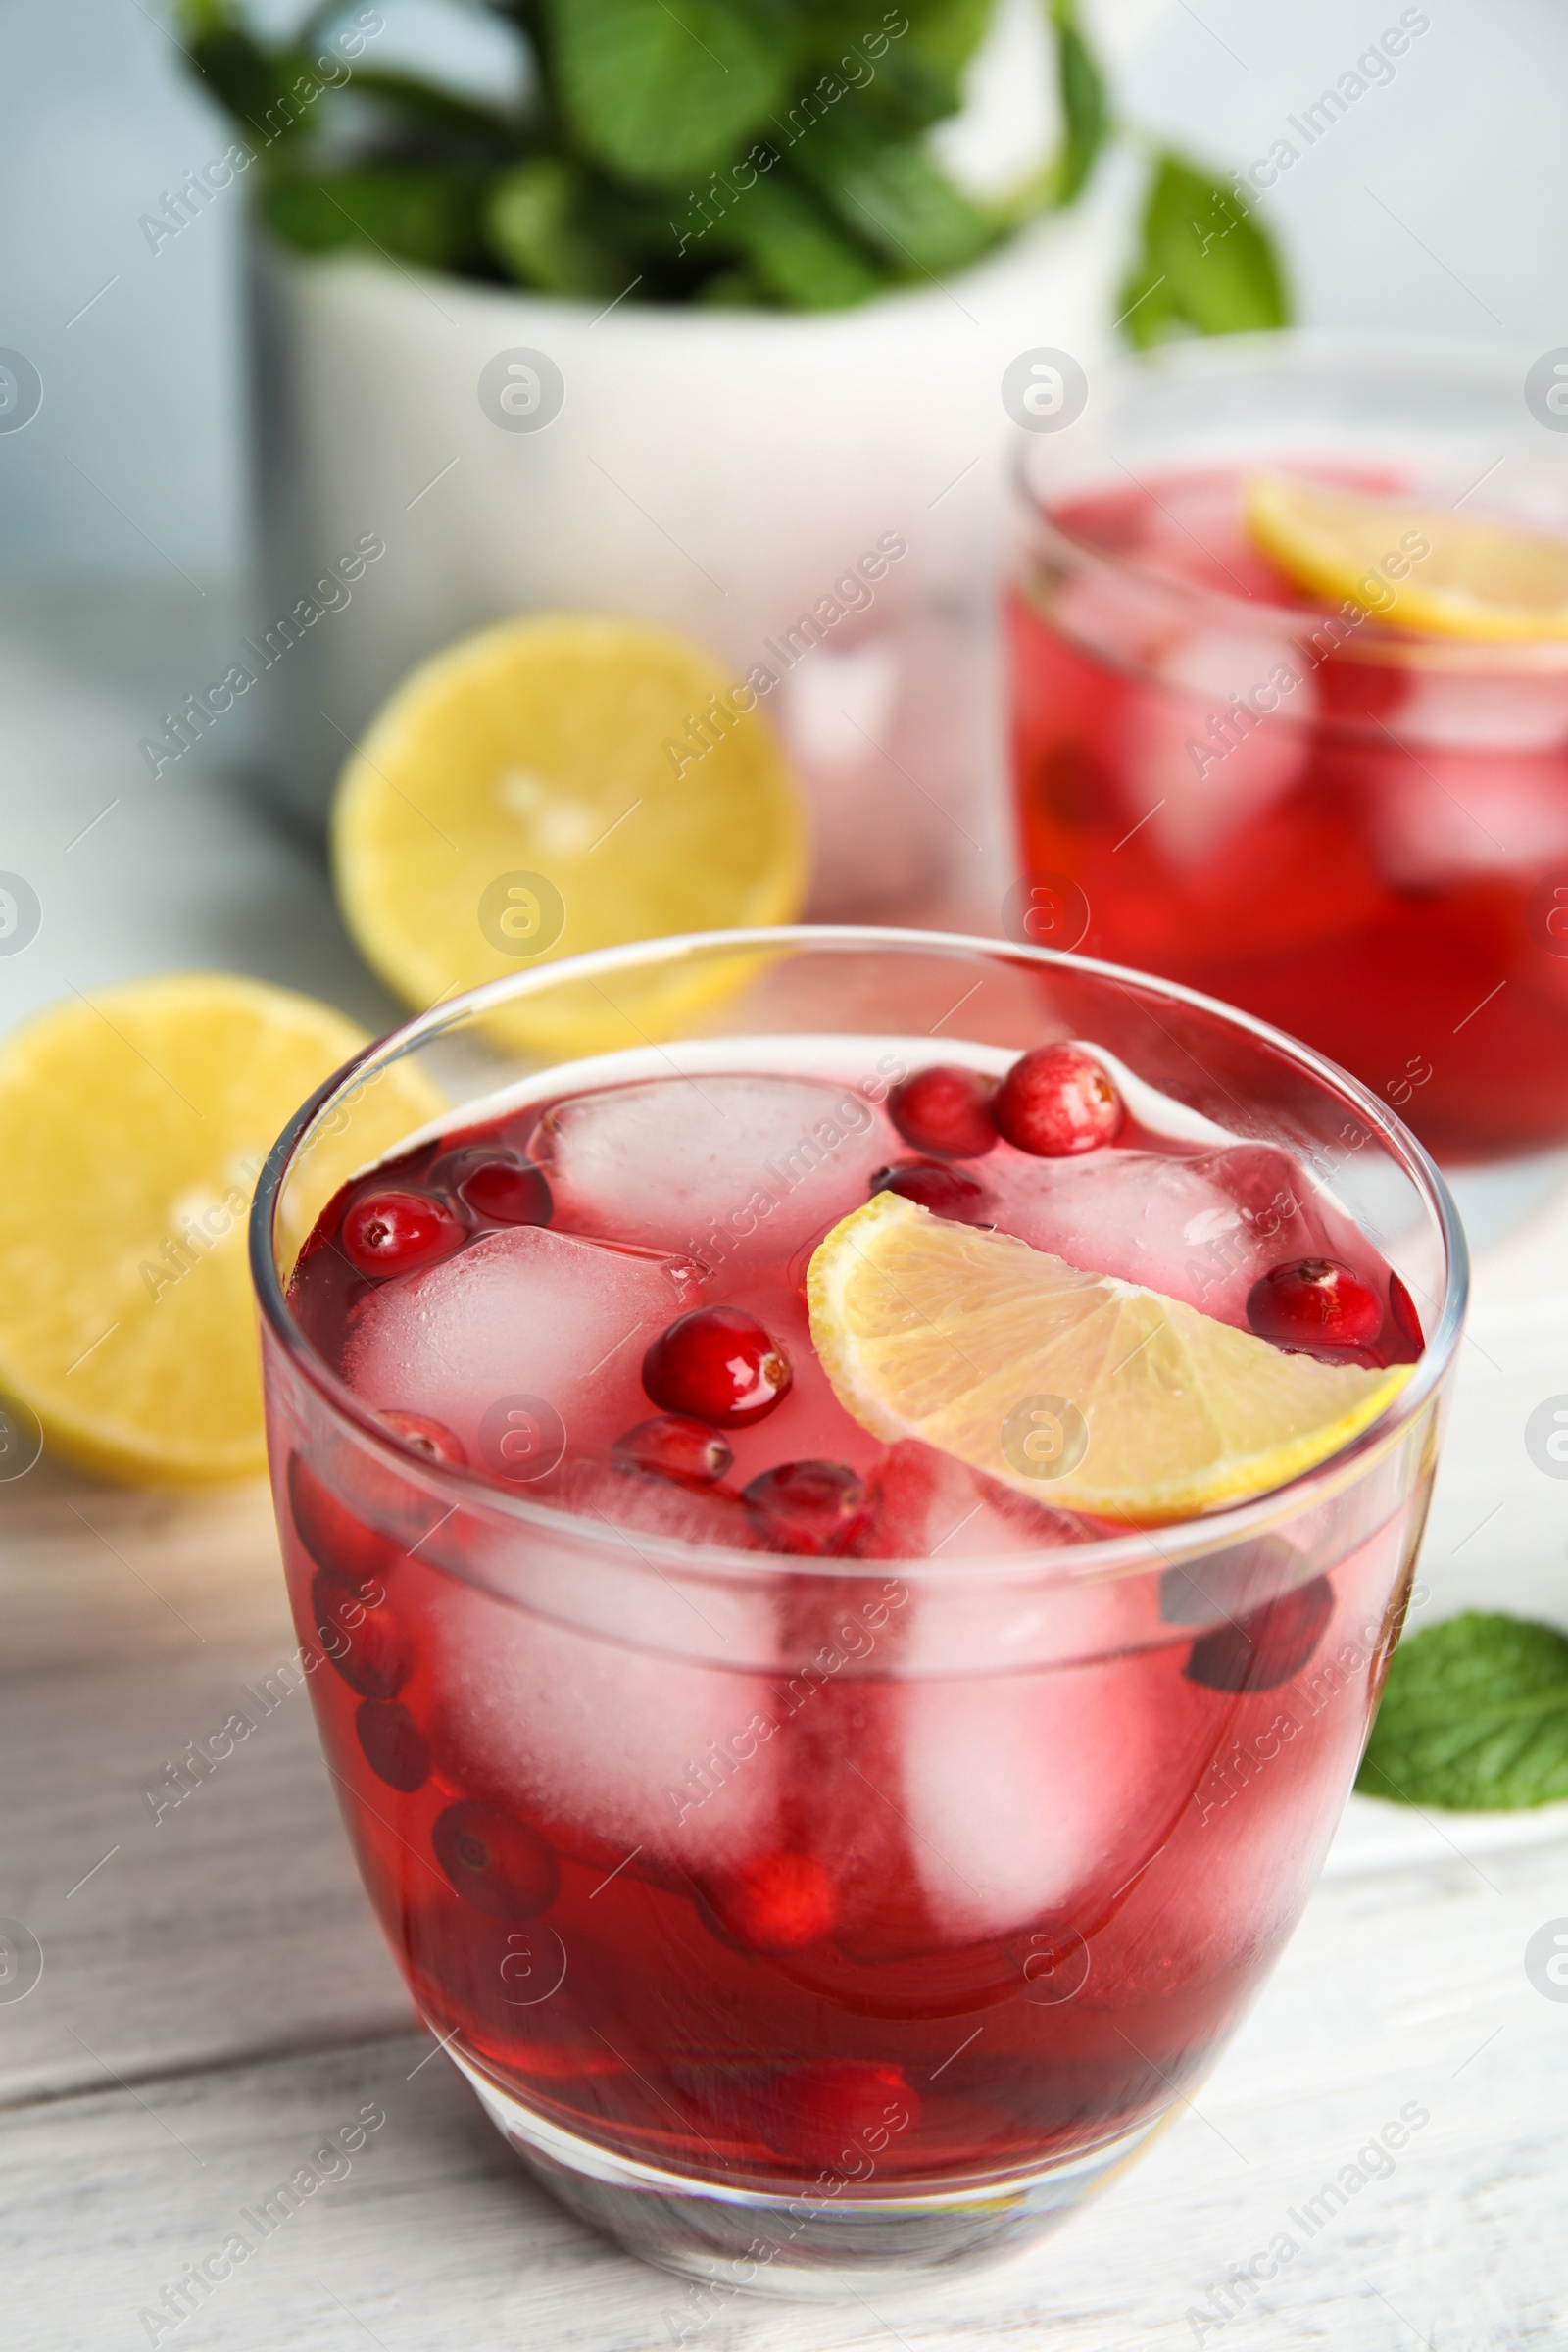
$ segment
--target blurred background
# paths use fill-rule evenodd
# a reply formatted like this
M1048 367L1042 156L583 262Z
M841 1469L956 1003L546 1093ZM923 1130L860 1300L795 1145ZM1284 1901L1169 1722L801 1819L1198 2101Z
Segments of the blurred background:
M138 747L161 712L224 668L249 617L248 375L243 352L245 185L230 188L154 251L140 223L187 172L222 151L231 128L195 85L158 0L80 0L67 9L5 0L0 165L8 246L0 344L24 352L43 378L43 407L28 427L0 437L0 865L25 875L45 909L38 948L0 966L0 1025L75 987L182 963L235 966L315 989L374 1028L398 1009L346 941L316 848L228 783L256 764L243 713L156 780ZM1568 72L1568 20L1544 0L1491 11L1478 0L1444 0L1392 71L1257 200L1303 325L1478 336L1539 352L1568 336L1568 253L1559 234L1559 95ZM1100 311L1132 255L1143 142L1201 158L1222 181L1259 157L1401 12L1347 4L1290 13L1247 0L1097 0L1085 16L1133 136L1103 162L1091 196L1117 250L1097 262ZM943 125L938 144L980 184L1055 138L1051 72L1035 0L1004 0L963 122ZM421 0L384 0L376 62L429 67L482 91L511 72L511 48L482 14ZM998 745L992 742L988 854L999 868L1008 856ZM968 679L969 711L997 717L1001 691L987 672ZM379 625L368 599L332 642ZM292 24L298 9L263 6L259 25ZM449 635L487 615L454 607ZM395 559L368 585L384 595ZM968 486L937 517L957 516Z
M245 535L238 315L241 204L218 205L154 255L137 219L220 144L221 120L192 85L156 0L77 0L60 9L8 0L0 10L7 65L0 104L0 203L7 225L3 341L25 350L46 380L46 406L29 431L0 442L0 564L11 581L83 588L128 580L159 594L188 578L211 590L235 580ZM1260 210L1283 249L1301 324L1499 337L1547 348L1568 336L1568 250L1561 233L1560 104L1568 78L1568 17L1549 0L1435 0L1431 32L1410 47L1392 82L1374 91L1265 195ZM1149 1L1113 14L1133 52L1118 75L1123 113L1160 138L1230 170L1250 164L1400 10L1338 0L1298 13L1254 0ZM495 29L413 0L385 0L380 58L445 59L455 72L483 75Z

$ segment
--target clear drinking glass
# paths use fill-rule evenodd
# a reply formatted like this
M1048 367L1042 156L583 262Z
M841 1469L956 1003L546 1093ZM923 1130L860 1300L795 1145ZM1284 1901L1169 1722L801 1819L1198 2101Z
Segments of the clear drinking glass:
M421 1016L365 1053L305 1105L268 1159L251 1229L276 1511L296 1621L324 1748L369 1896L420 2011L511 2144L564 2204L660 2266L776 2295L834 2295L875 2274L909 2278L1027 2244L1123 2168L1210 2067L1300 1913L1351 1783L1410 1587L1463 1306L1464 1250L1445 1190L1421 1148L1370 1093L1290 1039L1170 984L1024 947L913 932L800 929L662 940L528 970ZM545 1102L628 1075L896 1068L959 1054L997 1068L1051 1036L1088 1041L1166 1099L1180 1120L1293 1154L1302 1188L1346 1210L1413 1298L1428 1340L1396 1402L1339 1454L1272 1494L1194 1522L999 1557L818 1558L707 1547L571 1511L409 1446L337 1377L290 1308L293 1260L362 1132L384 1144L390 1099L417 1067L462 1128L497 1091ZM851 1893L831 1934L756 1938L729 1898L782 1809L803 1820ZM1188 1237L1217 1273L1296 1212L1280 1194ZM574 1058L526 1041L574 1035ZM526 1454L541 1416L510 1424Z
M1107 370L1071 427L1028 438L1019 465L1021 553L1008 608L1015 786L1024 885L1013 935L1109 956L1205 990L1311 1042L1391 1102L1446 1164L1522 1154L1568 1139L1568 639L1491 643L1384 626L1361 608L1298 596L1250 544L1241 513L1245 477L1273 468L1568 540L1568 420L1523 356L1478 343L1443 346L1273 334L1190 344ZM1423 557L1391 546L1393 572L1419 579Z

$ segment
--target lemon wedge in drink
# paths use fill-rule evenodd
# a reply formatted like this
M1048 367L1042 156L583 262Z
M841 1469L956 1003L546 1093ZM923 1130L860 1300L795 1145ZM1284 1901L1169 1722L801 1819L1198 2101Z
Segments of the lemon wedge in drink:
M1291 1354L1143 1286L1080 1270L1012 1237L947 1222L902 1197L883 1192L835 1226L813 1253L808 1276L809 1328L837 1397L857 1420L886 1442L914 1437L1049 1504L1126 1524L1173 1522L1269 1491L1325 1459L1364 1429L1404 1386L1410 1366L1375 1371Z
M416 669L387 703L345 766L333 814L333 865L344 918L369 963L410 1003L422 1009L445 996L582 951L685 931L755 926L792 920L803 901L808 863L800 798L751 687L740 688L702 648L664 629L609 616L559 614L516 619L460 641ZM757 958L739 958L522 996L493 1019L510 1042L559 1053L635 1045L669 1028L750 974Z
M33 1415L58 1452L104 1476L187 1485L252 1475L266 1463L254 1311L245 1232L256 1179L278 1133L315 1089L368 1041L334 1009L294 993L230 975L189 972L70 998L18 1028L0 1047L0 1387L11 1400L5 1427L24 1447ZM344 1178L433 1115L440 1103L416 1071L399 1064L342 1111L290 1199L293 1247Z
M1248 481L1244 495L1245 520L1253 542L1296 585L1323 598L1348 601L1404 629L1488 641L1568 637L1568 543L1448 509L1360 495L1302 478L1260 473Z

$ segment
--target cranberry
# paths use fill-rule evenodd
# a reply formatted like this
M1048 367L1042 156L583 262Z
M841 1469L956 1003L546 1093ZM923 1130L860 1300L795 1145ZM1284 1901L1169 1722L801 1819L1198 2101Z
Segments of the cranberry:
M1334 1592L1326 1577L1320 1576L1195 1641L1185 1670L1186 1679L1211 1689L1233 1692L1267 1690L1293 1678L1307 1663L1319 1644L1334 1610Z
M865 2152L875 2156L892 2138L915 2127L921 2103L897 2066L850 2060L819 2060L799 2065L779 2076L770 2087L763 2126L766 2137L781 2153L810 2165L836 2169L842 2162L855 2173L862 2169Z
M1418 1312L1406 1287L1397 1275L1390 1273L1389 1294L1391 1318L1400 1341L1409 1351L1412 1361L1424 1350L1425 1342Z
M356 1712L356 1729L362 1750L372 1771L388 1786L411 1794L423 1785L431 1771L431 1755L424 1734L406 1706L394 1701L365 1699Z
M870 1193L889 1192L909 1200L948 1221L980 1222L990 1202L983 1187L972 1177L951 1165L928 1161L899 1163L876 1171L871 1178Z
M981 1073L961 1066L937 1064L917 1072L891 1092L886 1106L902 1137L918 1151L950 1157L974 1157L990 1152L998 1139L990 1108L998 1081Z
M668 1414L648 1418L615 1440L612 1458L621 1467L660 1475L696 1487L711 1486L723 1477L733 1462L733 1452L725 1438L699 1420Z
M463 1466L466 1461L466 1451L460 1440L446 1425L426 1416L395 1410L379 1412L378 1417L403 1445L427 1459Z
M743 1944L760 1951L789 1951L814 1942L831 1929L838 1907L834 1885L819 1863L808 1855L779 1851L762 1855L710 1893L711 1906L721 1922Z
M343 1250L359 1273L385 1277L416 1271L439 1261L460 1247L466 1237L465 1229L445 1202L427 1194L401 1189L369 1190L357 1200L344 1217L341 1236Z
M518 1153L497 1146L471 1146L445 1153L427 1170L426 1184L453 1193L476 1216L498 1225L549 1225L553 1212L553 1198L544 1172Z
M1275 1267L1253 1284L1248 1295L1247 1313L1252 1332L1278 1345L1305 1349L1365 1348L1379 1337L1385 1310L1372 1287L1350 1269L1328 1258L1307 1258Z
M384 1701L395 1697L413 1670L414 1658L409 1641L387 1605L384 1590L373 1577L356 1581L321 1569L312 1583L312 1620L325 1653L342 1679L364 1697Z
M807 1556L839 1556L850 1549L870 1519L871 1498L863 1482L847 1466L824 1459L782 1463L751 1480L741 1496L751 1522L772 1548Z
M1010 1068L994 1101L994 1118L1003 1136L1017 1149L1039 1157L1079 1154L1111 1142L1123 1119L1120 1098L1106 1071L1094 1057L1075 1046L1054 1043L1027 1053Z
M437 1817L431 1832L432 1847L444 1873L456 1890L478 1909L496 1917L523 1920L543 1911L554 1901L560 1882L552 1850L530 1827L496 1807L470 1800L450 1805Z
M751 1425L772 1410L789 1391L793 1375L787 1356L754 1316L734 1307L717 1305L692 1310L676 1318L646 1351L642 1371L643 1385L652 1401L665 1411L718 1425Z
M388 1576L402 1552L395 1542L362 1522L298 1453L290 1455L286 1479L292 1519L301 1544L318 1567L353 1580Z

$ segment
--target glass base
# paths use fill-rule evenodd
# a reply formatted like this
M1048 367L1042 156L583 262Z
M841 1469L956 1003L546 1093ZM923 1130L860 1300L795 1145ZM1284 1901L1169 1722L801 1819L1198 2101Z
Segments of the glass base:
M502 2134L549 2191L572 2213L653 2266L697 2282L708 2292L694 2294L691 2335L711 2317L710 2298L738 2292L788 2300L829 2301L851 2297L872 2281L890 2291L1021 2253L1060 2224L1138 2156L1167 2119L1159 2117L1091 2150L1029 2174L897 2194L804 2182L795 2196L778 2187L750 2189L703 2181L610 2152L536 2115L449 2047L449 2052Z

